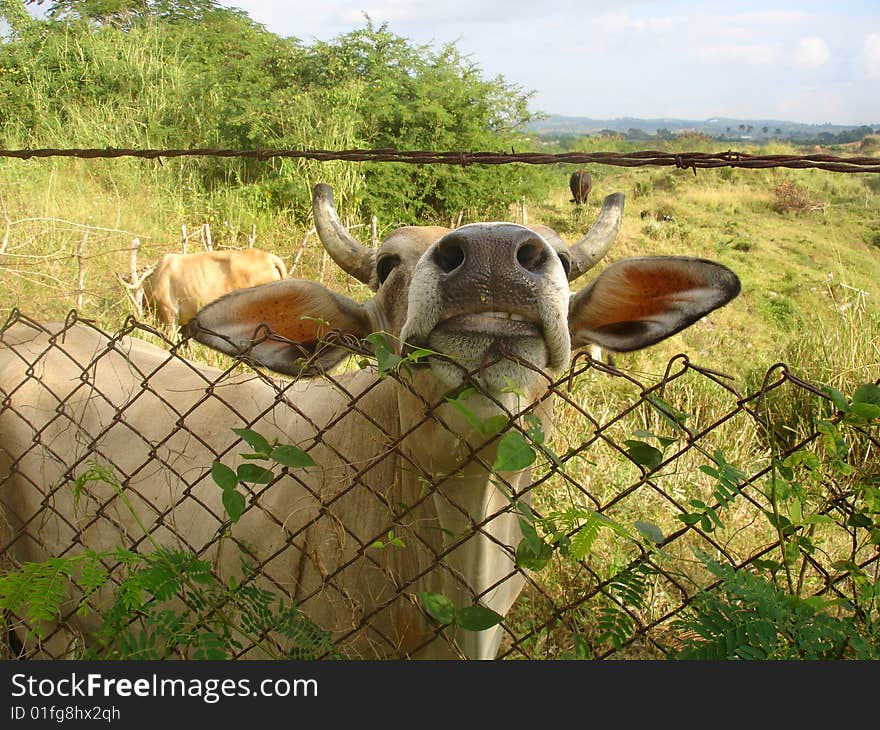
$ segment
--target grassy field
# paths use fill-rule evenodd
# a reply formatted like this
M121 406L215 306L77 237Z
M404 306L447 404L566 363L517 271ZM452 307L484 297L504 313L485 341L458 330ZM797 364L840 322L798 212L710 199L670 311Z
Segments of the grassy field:
M714 480L698 470L717 449L751 475L766 467L778 446L757 419L738 409L738 399L758 391L769 368L780 361L809 383L830 385L848 394L860 384L880 376L880 176L785 170L764 171L636 169L595 166L589 203L576 208L569 200L566 170L560 170L558 190L524 201L528 222L549 224L571 241L591 224L606 194L623 191L627 200L622 230L608 260L647 255L691 255L720 261L740 275L744 289L736 300L692 327L647 351L616 356L616 366L627 378L589 370L572 384L568 399L590 413L588 421L576 407L558 407L552 444L557 454L571 451L601 431L604 435L584 456L567 462L568 480L555 480L535 493L538 511L550 516L564 504L602 510L623 525L646 519L667 534L681 526L666 496L683 501L711 497ZM135 310L117 276L128 277L131 239L140 239L138 266L142 269L164 252L182 250L182 225L190 232L189 251L200 249L206 223L216 248L248 246L250 241L284 257L293 276L314 279L357 298L367 298L368 288L351 282L328 262L303 211L275 212L247 190L219 189L209 196L171 185L165 170L146 162L41 160L0 162L4 252L0 259L0 318L16 308L37 319L63 318L82 298L80 312L112 332ZM595 615L578 602L587 586L619 571L633 556L632 547L607 530L598 536L590 556L591 574L565 560L555 560L521 598L510 621L526 638L510 654L555 657L570 651L574 636L599 636ZM693 428L718 423L696 448L684 448L674 463L656 476L654 488L640 488L633 498L622 498L633 484L645 487L644 474L611 446L624 443L634 430L669 434L668 423L643 403L643 391L662 378L671 358L681 353L698 365L731 376L719 379L691 370L665 387L662 397L689 416ZM742 559L774 537L770 525L755 518L755 505L741 501L715 535L730 555ZM784 386L766 397L783 438L793 442L812 428L816 406L802 388ZM658 617L681 599L667 582L657 579L641 617ZM706 583L700 564L687 551L696 544L684 539L673 547L679 570L693 586ZM802 193L805 202L797 210L778 210L783 184ZM861 455L865 474L877 472L877 454L869 449ZM648 642L630 647L630 656L655 656ZM853 154L878 155L880 141L874 138ZM370 220L348 221L367 241ZM553 617L565 605L582 606L560 621ZM829 536L822 549L831 556L841 537ZM301 184L308 186L320 179L323 170L317 166ZM799 593L809 593L813 573L803 573ZM378 220L380 236L394 229L395 220ZM798 152L793 148L776 145L756 152ZM628 418L617 422L616 415L638 403ZM519 220L522 213L512 209L509 220ZM672 454L685 440L667 447Z

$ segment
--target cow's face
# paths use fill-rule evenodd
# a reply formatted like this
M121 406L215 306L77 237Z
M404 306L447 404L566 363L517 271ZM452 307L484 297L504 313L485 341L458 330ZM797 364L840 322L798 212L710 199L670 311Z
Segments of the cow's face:
M460 383L467 372L472 372L485 388L496 394L505 388L524 388L537 374L516 361L522 360L540 369L560 370L568 363L571 345L567 322L570 291L562 259L545 239L529 228L505 223L479 223L464 226L446 234L428 248L411 269L401 275L409 280L406 314L399 336L407 347L424 348L444 354L447 358L436 358L431 361L432 371L450 388Z
M569 248L553 230L542 226L530 228L508 223L475 223L454 230L432 227L404 227L391 234L377 250L358 243L338 220L329 186L318 184L313 197L316 228L327 251L342 268L375 291L373 299L361 304L310 281L290 279L232 293L205 307L186 331L194 337L223 352L246 355L258 364L292 375L336 364L347 353L344 348L321 343L332 329L361 338L375 332L384 332L389 344L401 354L418 347L443 355L426 359L430 374L445 388L455 387L471 374L492 394L523 389L541 376L536 370L562 371L568 364L572 347L594 342L614 351L635 350L675 333L738 294L740 281L727 268L711 262L683 257L628 258L609 267L596 281L572 296L569 283L599 261L613 241L622 219L623 195L609 195L595 224L581 241ZM260 326L281 336L266 337Z

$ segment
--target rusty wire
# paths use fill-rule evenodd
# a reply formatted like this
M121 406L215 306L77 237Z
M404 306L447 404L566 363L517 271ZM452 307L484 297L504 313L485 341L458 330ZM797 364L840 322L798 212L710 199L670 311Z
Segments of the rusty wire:
M132 149L107 147L62 149L47 148L0 150L0 157L23 159L54 157L75 157L84 159L134 157L159 161L163 158L171 158L203 156L265 160L276 158L308 159L317 161L392 162L411 164L439 164L464 166L521 163L537 165L562 163L579 164L600 164L625 167L666 166L692 170L721 168L764 169L771 168L812 169L848 173L880 173L880 159L871 157L842 157L824 154L798 155L756 155L729 150L715 153L646 151L622 153L604 152L526 153L477 151L401 151L393 149L308 150L296 149L234 149L212 148L180 149Z
M341 378L326 373L320 379L342 394L348 406L337 414L311 414L301 409L298 379L278 381L231 360L224 370L206 373L182 358L185 345L168 342L159 331L130 318L118 333L105 333L73 312L52 331L15 309L0 330L0 341L21 373L20 383L6 380L0 393L0 415L18 424L18 448L4 444L9 468L0 477L0 495L11 486L37 494L39 506L0 538L0 555L13 556L18 548L40 549L48 523L66 535L62 558L92 547L97 535L118 535L132 551L149 549L151 542L172 540L182 548L206 557L230 540L252 564L244 583L264 586L307 610L329 596L347 606L353 577L385 569L376 543L397 529L418 564L394 574L395 590L378 596L334 632L334 649L346 656L394 657L400 648L387 628L387 616L407 605L422 610L417 594L419 581L437 568L462 581L448 562L457 547L476 535L487 536L510 555L516 546L503 545L491 533L493 522L514 509L511 503L472 525L472 532L436 544L430 534L404 527L438 498L467 517L466 509L445 493L470 464L492 469L473 448L457 470L438 477L408 456L407 442L426 423L455 434L434 403L412 390L419 414L408 428L391 433L370 403L381 380L362 391L349 391ZM663 657L676 645L669 628L690 606L698 590L718 583L694 564L692 551L698 549L736 568L750 568L781 552L780 536L767 528L766 483L774 468L765 451L771 442L778 459L815 445L821 434L811 427L794 439L773 428L781 414L773 398L806 398L827 411L828 396L781 364L774 365L755 392L741 394L728 377L676 355L657 382L648 382L579 353L565 377L547 380L549 392L521 413L509 413L511 429L533 408L556 398L555 420L569 424L557 458L538 468L516 499L531 497L537 520L552 519L560 496L598 515L622 522L645 521L662 526L662 541L652 548L625 541L624 547L605 546L628 556L620 569L611 572L599 557L553 562L549 575L519 567L478 593L467 587L474 604L511 579L525 578L525 606L505 616L500 657L533 659L559 656L572 635L580 636L595 657ZM275 549L260 553L229 523L227 515L208 504L213 489L209 462L235 455L245 444L231 437L209 439L192 424L195 413L206 407L220 407L231 427L258 427L280 407L300 414L314 434L299 445L317 456L323 449L348 467L343 485L325 494L291 468L248 490L245 513L279 537ZM761 440L736 487L736 506L743 517L729 528L684 521L698 495L715 510L725 509L706 484L684 488L670 477L677 472L699 474L700 464L713 464L712 452L745 428ZM674 399L692 384L712 389L718 407L699 422L680 423L675 444L652 469L638 463L625 442L634 427L657 415L656 398ZM829 539L843 540L852 562L875 572L879 556L865 529L852 524L852 494L828 494L816 508L828 521L817 527ZM87 492L89 507L74 518L64 506L73 482L93 461L109 467L141 511L146 533L129 535L120 517L119 493L97 489ZM811 584L810 593L849 601L854 587L830 550L803 554L802 578ZM329 538L347 547L334 564L322 563L320 581L293 587L284 567L293 555L302 565L319 560L308 546ZM419 497L398 505L373 483L372 473L387 463L415 473L424 485ZM338 431L351 416L385 446L364 462ZM276 395L258 408L243 408L230 384L241 377L262 380ZM72 600L45 641L29 650L53 657L69 656L54 642L65 638L77 611ZM620 588L621 575L634 572L651 577L651 600L632 606ZM272 506L280 493L295 487L312 506L309 519L276 513ZM345 520L348 502L363 498L388 520L365 532L358 521ZM164 344L149 367L128 358L131 336L161 337ZM629 634L611 641L596 628L596 617L613 610L629 618ZM126 421L139 400L155 404L157 432L141 433ZM119 392L96 374L114 360L131 369L131 392ZM39 374L50 360L71 370L69 392L53 392ZM629 393L613 412L598 412L590 390L614 386ZM154 473L166 474L175 496L163 502L143 492L140 485ZM85 395L108 413L99 429L89 430L76 414ZM253 657L278 640L261 634L242 644L235 656ZM97 339L84 362L68 343L85 331ZM181 468L180 449L204 451L204 466ZM58 449L59 429L75 429L76 455ZM619 466L612 472L595 473L597 454L606 451ZM450 641L448 627L437 623L421 645L436 639ZM124 567L110 558L104 561L115 585L122 579ZM123 454L106 446L113 434L123 434L129 445ZM24 629L31 625L26 614L10 616L11 625ZM349 338L336 342L365 357L360 343ZM573 525L559 539L576 540L580 527ZM406 376L388 374L402 388L410 388ZM46 403L44 415L35 410L36 403ZM161 380L174 377L171 391ZM513 488L499 476L499 488ZM876 434L866 433L876 448Z

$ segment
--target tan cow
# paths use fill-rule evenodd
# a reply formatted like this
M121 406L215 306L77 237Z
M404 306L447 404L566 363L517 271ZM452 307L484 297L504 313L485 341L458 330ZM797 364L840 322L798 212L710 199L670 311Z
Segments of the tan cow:
M311 281L290 279L234 292L206 306L188 326L186 332L204 343L295 379L278 381L253 373L223 377L219 371L186 362L138 339L113 340L83 324L67 328L63 338L20 323L4 332L0 352L0 493L13 533L0 544L18 564L76 550L143 543L143 532L111 488L96 482L75 505L70 482L92 460L111 463L141 521L156 541L195 551L212 561L221 577L237 574L243 549L274 590L285 590L317 625L331 633L340 652L349 657L490 658L496 655L503 630L466 631L436 624L419 604L419 592L442 593L457 606L483 605L505 616L525 583L513 553L522 536L514 505L529 502L530 470L491 473L498 439L475 426L475 420L532 409L550 428L549 377L567 369L572 348L592 341L612 350L640 349L675 333L738 295L739 279L721 264L683 256L625 259L608 266L598 278L571 297L569 283L600 259L614 240L622 217L623 195L609 195L595 224L575 246L510 223L476 223L453 229L407 227L396 230L376 249L359 244L338 220L329 186L318 184L312 197L316 226L325 248L339 265L376 292L370 301L356 302ZM208 474L215 458L236 469L248 448L230 430L241 425L308 451L316 463L253 489L242 519L228 531L220 491ZM392 378L369 368L310 378L347 355L345 339L326 337L328 329L357 339L381 331L399 354L419 347L440 353ZM459 398L470 418L446 399L466 381L475 388ZM401 543L381 549L374 545L391 531ZM88 637L88 617L69 617Z
M144 303L155 311L160 322L170 327L182 326L189 322L204 305L230 292L286 278L286 267L282 259L276 255L257 248L238 250L207 251L187 254L167 253L160 258L153 271L144 282Z

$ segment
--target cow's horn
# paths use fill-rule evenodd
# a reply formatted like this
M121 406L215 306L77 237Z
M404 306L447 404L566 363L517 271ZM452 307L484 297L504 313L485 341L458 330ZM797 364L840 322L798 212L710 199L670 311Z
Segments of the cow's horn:
M596 220L584 237L570 248L571 266L568 278L571 282L597 264L604 256L612 244L618 232L622 220L624 204L624 193L614 193L606 197L601 210Z
M360 281L374 288L373 274L375 266L375 251L364 246L349 233L339 219L334 206L332 189L327 183L317 183L313 189L313 212L317 233L324 247L334 261L345 271Z

